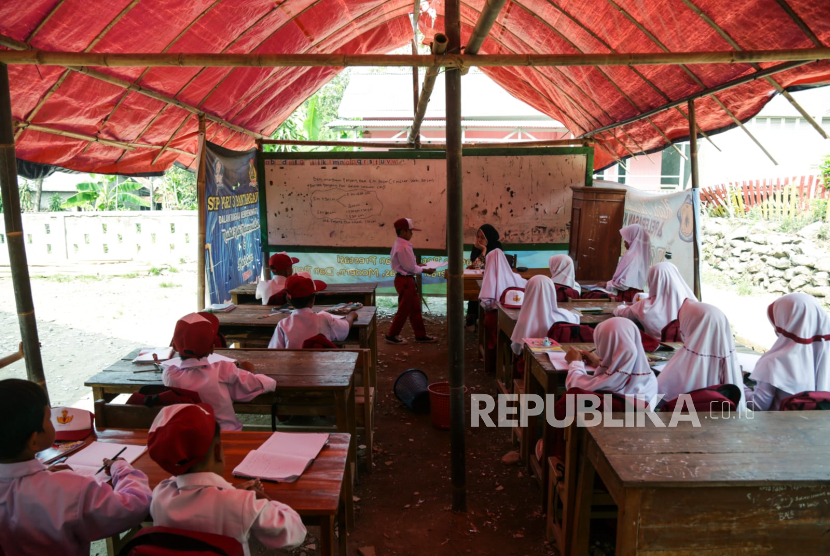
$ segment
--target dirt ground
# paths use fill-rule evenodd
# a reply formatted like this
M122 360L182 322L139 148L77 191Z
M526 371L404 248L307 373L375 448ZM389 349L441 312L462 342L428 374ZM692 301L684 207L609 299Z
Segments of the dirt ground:
M503 465L501 457L513 449L508 429L470 429L466 436L468 513L458 514L451 512L450 456L449 432L433 429L429 415L415 415L393 396L394 379L407 368L421 368L432 381L447 380L447 346L442 303L433 302L434 315L427 317L429 331L440 338L439 344L394 346L379 342L379 412L377 417L375 466L373 474L361 473L355 492L356 524L349 538L349 554L358 554L358 547L373 547L377 555L455 555L478 554L526 555L555 554L554 548L545 543L540 491L522 465ZM136 346L168 345L176 319L194 309L195 275L191 272L165 270L158 276L140 272L138 277L66 277L34 278L32 282L47 381L53 405L69 405L92 397L82 382ZM0 286L0 354L15 351L19 338L11 278L1 277ZM485 375L475 352L475 333L467 333L465 368L469 392L496 394L494 377ZM0 378L25 377L25 367L21 361L0 371ZM293 554L313 553L315 541L311 539ZM381 333L389 326L389 316L383 317L378 325ZM408 325L403 336L413 340ZM91 554L102 551L97 542Z

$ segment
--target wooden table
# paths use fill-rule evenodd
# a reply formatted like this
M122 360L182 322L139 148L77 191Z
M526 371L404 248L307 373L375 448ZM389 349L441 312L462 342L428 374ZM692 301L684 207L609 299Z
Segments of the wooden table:
M480 288L479 281L483 280L483 274L469 274L465 273L463 276L464 290L464 301L477 301L479 298ZM545 275L550 276L550 272L549 268L533 268L522 272L516 272L523 278L528 279L537 275Z
M713 419L699 413L700 427L682 421L674 428L658 428L647 418L645 428L610 428L602 425L580 429L585 438L578 478L573 554L588 555L590 503L595 477L598 473L618 507L616 550L618 556L645 554L704 554L825 555L830 553L830 439L830 413L822 411L797 412L755 412L752 418ZM672 414L657 414L662 422L668 425Z
M339 555L347 555L346 528L347 502L351 500L350 481L346 480L346 467L349 455L350 446L354 444L349 434L337 433L329 435L329 441L311 465L295 483L278 483L263 481L264 490L272 498L290 506L301 516L305 524L321 526L320 544L321 554L335 555L335 544L334 526L337 521L340 530ZM232 471L250 451L256 449L269 438L270 432L222 432L221 436L226 460L224 479L233 484L243 483L245 479L232 477ZM140 445L147 445L147 431L116 429L104 429L98 432L98 441ZM170 475L157 465L146 452L133 463L134 467L148 475L151 490Z
M343 284L328 283L326 290L318 293L317 297L319 301L331 305L347 302L359 302L366 306L375 306L377 284L373 283ZM242 285L230 291L232 303L237 305L244 304L253 304L262 305L261 300L255 298L257 283Z
M499 387L503 393L513 392L513 369L512 365L513 353L511 347L511 338L521 309L509 309L497 302L498 312L498 327L496 365L495 372ZM598 314L591 313L580 316L580 323L593 326L613 317L613 310L621 304L617 302L594 302L587 306L602 308L602 313ZM587 305L580 303L563 302L558 304L559 309L571 310L578 309Z

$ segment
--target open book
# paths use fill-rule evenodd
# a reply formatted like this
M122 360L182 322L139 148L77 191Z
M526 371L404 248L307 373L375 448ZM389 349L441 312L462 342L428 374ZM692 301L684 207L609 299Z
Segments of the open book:
M548 352L548 356L555 370L560 371L569 371L569 364L565 358L566 353L563 351L558 351L554 352ZM592 374L596 371L596 368L585 363L584 367L587 373Z
M616 295L605 288L593 285L582 285L580 289L594 292L598 291L603 293L607 293L611 295Z
M173 347L163 347L159 348L145 347L140 349L139 354L136 358L131 361L135 364L154 363L153 354L157 355L159 361L165 361L172 358L174 351Z
M328 433L286 433L274 432L270 438L257 449L249 452L240 464L233 470L233 475L238 476L280 482L295 482L309 466L328 442Z
M131 464L146 450L146 446L138 445L129 445L97 441L91 443L85 448L67 458L66 463L72 470L81 475L93 477L99 482L106 482L111 478L105 471L97 472L102 467L104 458L113 459L117 455Z

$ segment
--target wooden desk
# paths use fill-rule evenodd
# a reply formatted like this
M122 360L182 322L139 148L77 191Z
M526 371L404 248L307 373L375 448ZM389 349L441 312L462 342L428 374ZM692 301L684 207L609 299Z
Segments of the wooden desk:
M699 413L700 427L682 421L674 428L658 428L647 418L645 428L608 428L603 425L580 429L585 438L578 479L574 547L572 554L588 555L590 499L596 473L601 478L618 507L616 553L620 556L643 554L712 554L817 555L830 553L830 537L827 533L830 509L830 413L821 411L797 412L755 412L753 418L707 419ZM672 414L658 414L662 423L669 424Z
M347 302L359 302L367 306L375 306L377 284L373 283L345 284L327 283L327 289L317 294L318 301L331 305ZM242 285L230 291L232 303L237 305L252 304L262 305L261 300L255 298L257 283Z
M477 301L479 298L480 288L478 281L483 280L483 274L465 274L463 275L464 291L464 301ZM536 275L545 275L550 276L550 272L549 268L534 268L521 272L516 272L523 278L528 279Z
M322 554L334 556L335 552L334 526L336 521L340 527L339 555L347 555L346 536L346 496L351 501L349 482L346 478L346 467L350 446L354 443L349 434L336 433L329 436L329 441L311 465L295 483L276 483L263 481L264 490L272 498L288 505L296 511L307 525L318 525L321 529L320 541ZM257 448L270 437L270 432L223 432L221 436L226 460L225 480L233 484L243 483L245 479L232 477L232 471L250 451ZM98 441L140 445L147 445L147 431L116 429L104 429L98 432ZM134 462L133 466L148 475L151 490L170 475L157 465L146 452Z

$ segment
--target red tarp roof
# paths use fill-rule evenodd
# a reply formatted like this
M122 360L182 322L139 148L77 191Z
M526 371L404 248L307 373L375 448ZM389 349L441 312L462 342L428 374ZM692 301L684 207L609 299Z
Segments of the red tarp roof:
M411 38L411 0L55 0L7 0L0 4L0 33L41 50L125 53L385 53L405 45ZM508 1L479 53L623 53L733 50L728 38L745 50L784 49L830 46L830 3L826 0L541 0ZM749 64L680 66L528 68L492 68L483 70L510 93L565 124L577 135L633 116L676 99L756 71ZM13 116L19 121L117 141L166 145L192 153L196 151L197 118L188 111L85 75L51 66L10 66ZM251 131L268 135L303 101L341 70L337 68L164 68L95 68L208 112ZM28 129L17 134L17 156L26 160L99 173L134 173L166 170L175 160L189 166L194 157L166 150L153 166L158 149L139 148L132 151ZM662 134L673 140L688 137L687 120L675 109L597 136L603 148L596 150L595 167L602 167L614 161L607 150L619 157L663 147L667 143ZM743 121L757 113L774 91L773 84L759 80L716 94L732 115ZM783 87L830 82L830 63L821 61L773 76ZM698 123L703 130L717 130L734 124L732 117L709 96L697 101ZM232 149L248 149L255 143L252 137L209 122L208 139ZM438 16L422 15L419 24L428 40L443 27L443 0L428 3ZM485 0L462 0L462 44L469 35ZM810 27L806 33L781 6L787 5ZM715 30L696 10L707 16L721 31Z

